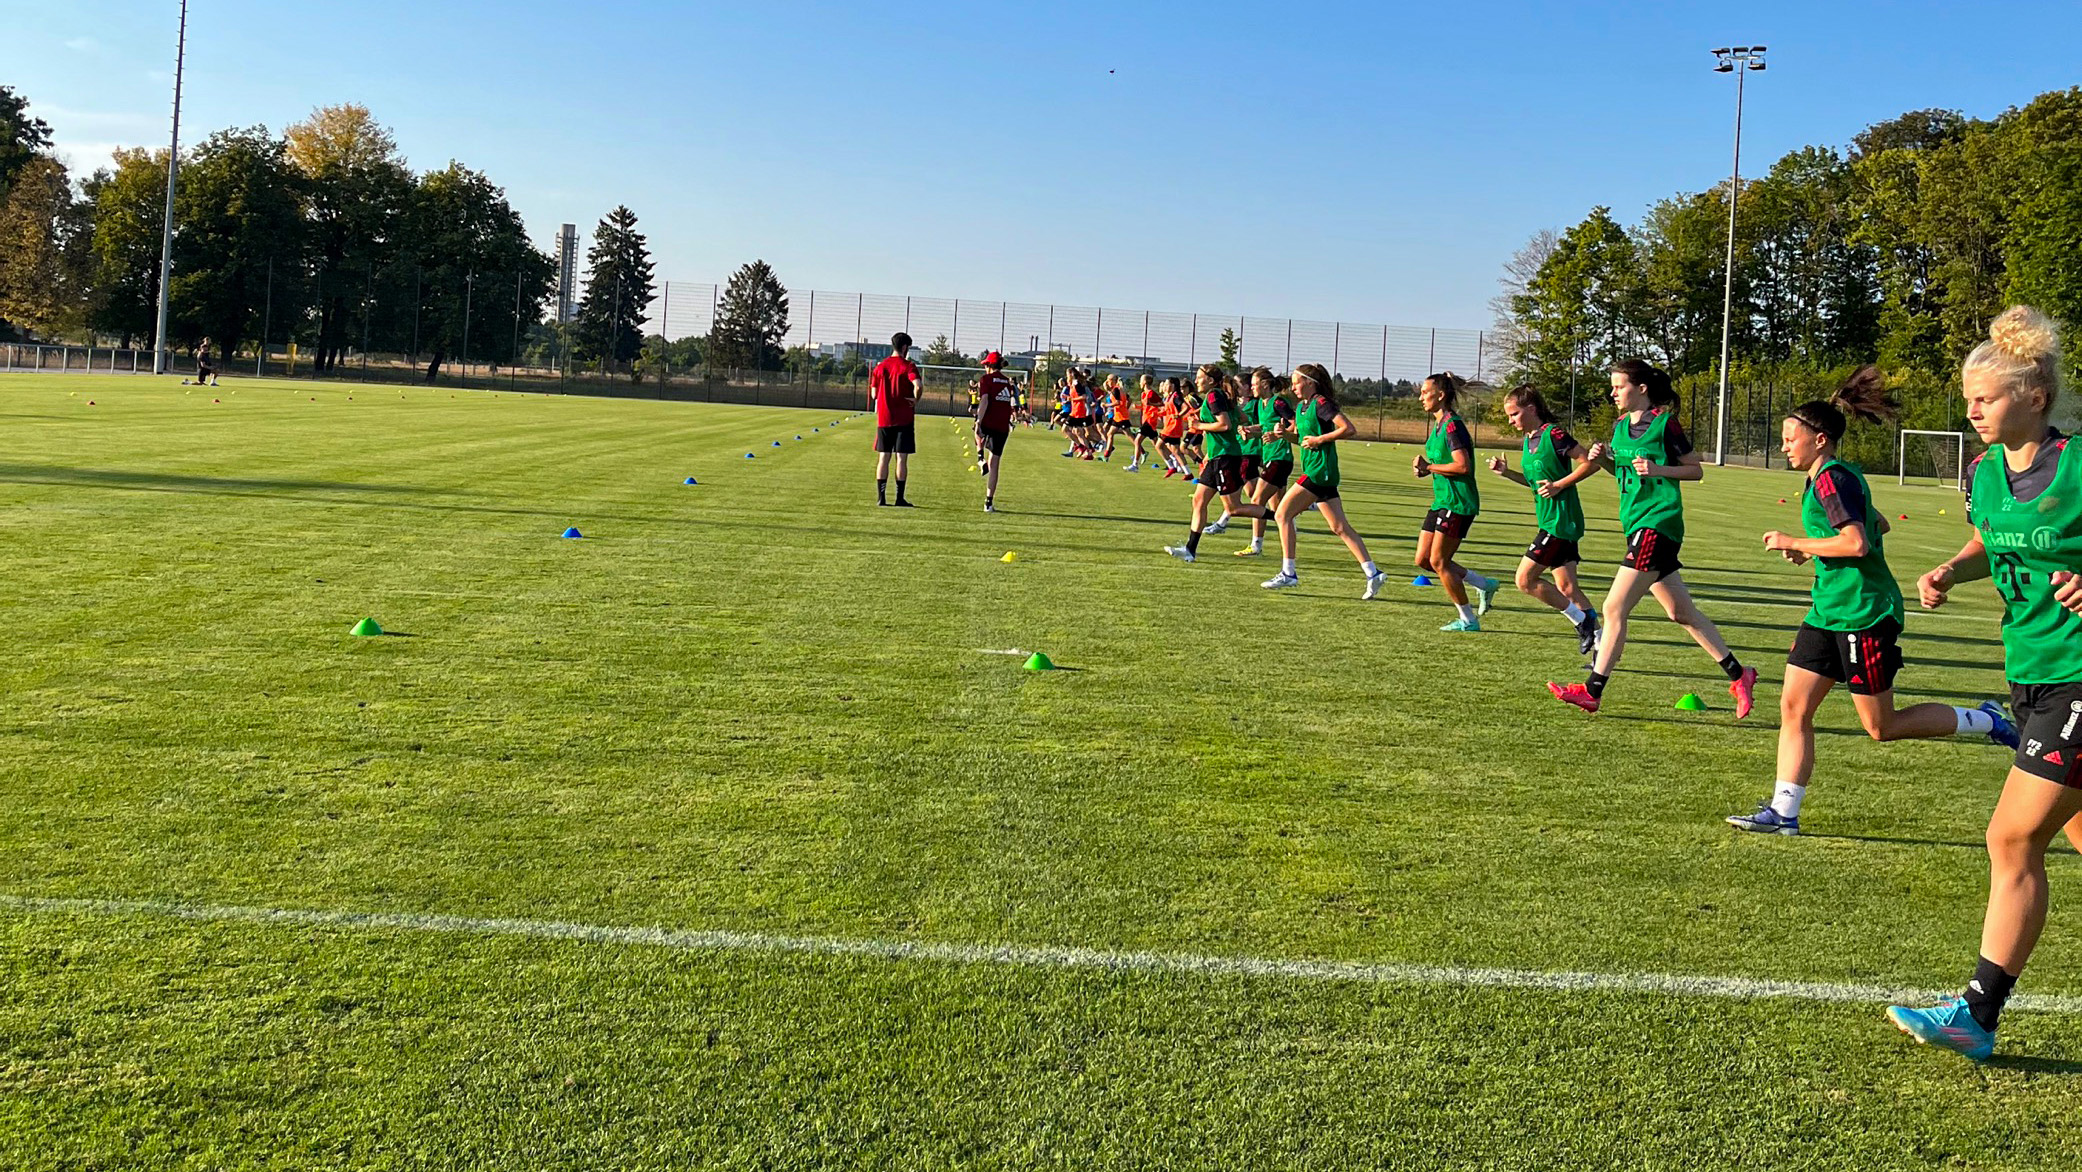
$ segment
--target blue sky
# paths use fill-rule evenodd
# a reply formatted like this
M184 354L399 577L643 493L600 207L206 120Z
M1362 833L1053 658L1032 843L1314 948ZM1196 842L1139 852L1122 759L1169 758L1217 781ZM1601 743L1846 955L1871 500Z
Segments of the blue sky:
M1600 203L1629 221L1656 198L1717 183L1728 168L1734 79L1710 72L1713 45L1766 42L1772 65L1747 90L1745 173L1805 143L1841 145L1869 122L1925 106L1989 116L2045 90L2082 84L2082 6L2074 3L1520 4L1086 4L542 3L537 0L362 0L354 4L192 0L183 140L235 123L282 127L318 105L360 100L393 129L417 168L459 160L500 182L545 249L567 219L586 232L616 202L638 212L664 279L715 281L746 260L764 257L792 287L1474 328L1486 325L1501 263L1537 229L1566 226ZM0 80L27 94L76 165L95 166L113 144L164 145L177 3L169 0L0 0Z

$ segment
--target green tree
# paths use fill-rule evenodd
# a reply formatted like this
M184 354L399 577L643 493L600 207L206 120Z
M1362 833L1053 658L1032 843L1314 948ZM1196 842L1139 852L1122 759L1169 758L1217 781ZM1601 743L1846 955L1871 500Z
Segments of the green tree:
M315 369L334 370L345 348L360 339L350 332L350 323L362 317L365 334L376 272L395 267L404 244L401 231L414 180L398 152L393 134L359 104L322 107L284 132L287 159L304 179L310 227L311 289L317 311ZM397 282L387 280L385 292L391 294Z
M0 319L40 336L49 336L84 326L86 316L88 224L62 164L53 159L38 156L19 169L0 207Z
M1597 207L1586 218L1563 234L1522 293L1511 299L1512 311L1522 330L1523 343L1510 365L1537 384L1558 389L1575 385L1576 377L1587 368L1602 371L1604 363L1632 355L1640 343L1641 295L1638 248L1605 207Z
M91 242L94 295L90 325L95 329L120 336L126 346L155 332L167 169L167 152L121 147L114 152L114 168L98 170L83 186L94 207L94 229Z
M576 351L582 359L601 362L607 370L633 361L643 348L642 326L655 295L652 264L644 235L636 231L637 216L625 206L618 206L598 223L588 255L588 277L576 314ZM632 377L641 377L632 369Z
M270 270L294 272L301 262L306 239L302 181L288 161L283 142L258 126L246 129L219 131L197 147L193 161L182 168L176 199L174 274L169 286L173 334L185 345L194 347L209 339L227 364L239 343L256 337L272 283L276 313L285 312L285 283L271 280Z
M940 334L926 348L923 359L926 365L949 366L974 366L978 365L953 346L945 334Z
M1241 337L1235 330L1225 327L1218 339L1218 364L1231 373L1241 372L1240 353Z
M550 295L555 262L532 245L520 217L506 201L504 192L483 175L452 161L446 168L421 176L413 196L405 232L417 290L418 330L427 363L424 381L432 382L451 358L505 365L515 360L514 335L542 317L543 302Z
M771 268L761 259L742 266L730 280L723 293L707 349L711 364L736 368L771 369L778 365L783 353L781 344L789 324L789 297Z
M28 114L29 101L7 86L0 83L0 199L4 199L18 176L33 160L46 155L52 145L50 127L41 120Z

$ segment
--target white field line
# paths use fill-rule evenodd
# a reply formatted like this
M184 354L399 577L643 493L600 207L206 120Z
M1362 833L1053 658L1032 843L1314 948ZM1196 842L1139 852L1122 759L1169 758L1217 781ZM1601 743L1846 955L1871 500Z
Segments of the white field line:
M26 913L167 918L191 921L532 938L698 952L830 956L892 961L1198 976L1266 978L1384 986L1438 986L1571 992L1610 992L1702 998L1773 999L1841 1003L1932 1003L1951 993L1865 985L1650 973L1607 973L1107 951L1070 947L1023 947L608 926L509 918L476 918L414 913L370 913L189 904L161 901L0 896L0 909ZM2011 1009L2082 1015L2082 996L2022 993L2011 1000Z

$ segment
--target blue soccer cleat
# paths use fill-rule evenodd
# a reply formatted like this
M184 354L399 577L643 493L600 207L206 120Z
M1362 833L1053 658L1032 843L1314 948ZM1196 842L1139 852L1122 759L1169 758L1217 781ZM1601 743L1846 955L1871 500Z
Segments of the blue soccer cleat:
M1501 583L1491 579L1491 584L1487 589L1477 588L1476 592L1478 598L1476 612L1478 617L1487 615L1493 607L1494 600L1501 587Z
M1986 734L1991 742L2003 747L2014 750L2018 748L2020 741L2018 730L2006 711L1997 701L1986 701L1979 706L1979 710L1986 713L1991 717L1994 727Z
M1481 630L1478 620L1457 618L1439 628L1443 632L1477 632Z
M1977 1063L1988 1061L1993 1049L1995 1033L1981 1027L1968 1010L1964 997L1959 997L1927 1009L1890 1005L1886 1014L1897 1027L1921 1043L1934 1045L1957 1052Z
M1800 834L1798 816L1781 815L1767 801L1754 813L1728 816L1725 820L1730 825L1742 830L1760 833L1773 833L1790 836Z

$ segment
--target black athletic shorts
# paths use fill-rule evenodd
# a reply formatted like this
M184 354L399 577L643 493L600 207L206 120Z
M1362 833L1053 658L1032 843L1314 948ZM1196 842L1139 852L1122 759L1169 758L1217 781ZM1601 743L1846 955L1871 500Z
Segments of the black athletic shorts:
M1862 631L1833 631L1802 623L1788 653L1787 666L1803 669L1847 685L1853 695L1877 695L1891 690L1903 662L1899 642L1903 626L1891 618Z
M1656 581L1683 568L1679 558L1681 543L1652 528L1642 528L1628 534L1627 552L1622 562L1623 567L1651 574Z
M2013 761L2017 769L2066 786L2082 788L2082 713L2082 682L2042 684L2013 684L2011 705L2021 740Z
M1421 527L1422 532L1435 532L1458 539L1464 539L1470 530L1474 517L1470 515L1459 514L1443 509L1433 509L1428 511Z
M1289 478L1292 472L1293 464L1292 460L1281 460L1262 465L1259 471L1259 478L1262 483L1283 491L1287 486Z
M1139 436L1146 440L1159 440L1162 438L1158 430L1154 427L1146 423L1140 425L1138 431Z
M1338 484L1331 482L1315 481L1305 474L1296 479L1295 486L1312 495L1318 503L1339 498Z
M876 430L875 451L884 453L910 454L915 452L915 424L907 424L892 426L878 426Z
M1243 480L1241 474L1242 456L1233 454L1210 457L1203 462L1196 477L1200 484L1210 486L1217 495L1226 496L1240 492L1243 486Z
M1242 481L1247 484L1260 478L1261 472L1261 465L1259 457L1254 455L1246 455L1242 457L1241 474Z
M1525 557L1540 566L1552 568L1575 564L1581 561L1578 542L1563 539L1542 529L1525 551Z
M979 428L976 433L982 440L985 447L994 455L1002 453L1009 434L1009 430L996 430L984 428Z

